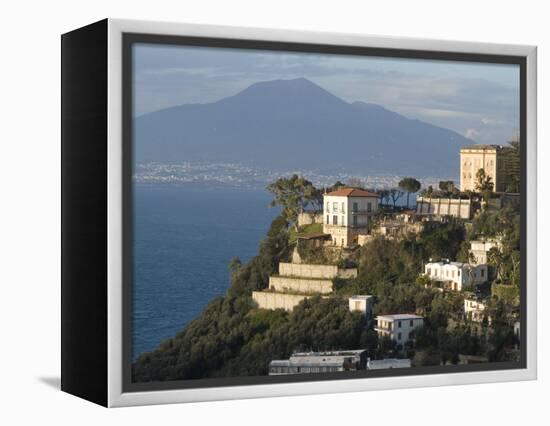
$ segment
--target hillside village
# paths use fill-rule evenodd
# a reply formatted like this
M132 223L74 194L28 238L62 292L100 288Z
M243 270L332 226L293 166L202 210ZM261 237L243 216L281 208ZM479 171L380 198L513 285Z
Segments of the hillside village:
M414 209L396 207L395 203L383 203L397 192L418 192L420 184L412 178L404 181L401 188L393 191L371 191L355 186L338 184L322 192L322 210L300 211L296 217L295 244L290 262L279 262L277 273L270 276L268 288L251 294L259 309L291 311L305 300L313 297L346 299L349 310L363 316L365 327L377 334L378 351L370 351L365 348L312 348L308 351L295 350L288 359L272 359L269 365L269 375L342 371L364 369L407 368L422 365L452 364L494 361L494 321L499 323L498 333L508 330L499 358L516 361L519 356L519 281L509 283L501 271L507 230L492 232L479 228L479 221L489 216L498 220L503 213L518 217L519 211L519 175L514 165L514 148L489 145L471 145L460 149L460 185L458 190L451 181L441 182L439 190L426 188L417 195ZM443 257L438 253L428 253L429 259L417 266L419 272L413 285L441 295L432 300L443 300L454 306L442 321L448 334L461 329L467 331L449 359L433 357L433 347L426 343L427 328L433 327L433 319L426 320L426 310L417 305L411 310L409 304L388 309L378 304L380 297L374 294L353 294L358 281L358 255L362 248L388 239L394 243L413 242L420 238L450 228L462 230L462 259ZM369 276L368 266L361 274ZM439 326L431 332L437 333Z
M437 188L422 188L420 182L412 177L403 178L398 187L381 190L363 188L359 182L335 183L332 187L316 188L307 180L297 175L276 180L267 188L273 195L272 205L281 207L281 213L273 222L259 248L257 256L245 265L236 257L229 264L232 283L225 295L212 301L199 316L174 337L163 342L155 351L142 354L132 366L133 381L148 381L255 375L275 375L421 367L509 361L518 361L520 354L520 216L519 141L512 141L507 146L475 145L463 147L457 155L460 166L460 182L442 181Z

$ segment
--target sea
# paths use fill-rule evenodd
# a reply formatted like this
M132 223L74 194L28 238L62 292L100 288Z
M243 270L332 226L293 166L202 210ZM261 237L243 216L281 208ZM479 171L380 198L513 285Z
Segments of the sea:
M200 314L206 305L213 299L224 294L230 284L228 264L233 257L238 257L245 263L257 253L259 244L264 237L272 221L279 213L280 209L267 207L272 197L265 189L238 188L161 184L135 184L134 189L134 218L133 313L133 359L144 352L154 350L160 342L175 335Z

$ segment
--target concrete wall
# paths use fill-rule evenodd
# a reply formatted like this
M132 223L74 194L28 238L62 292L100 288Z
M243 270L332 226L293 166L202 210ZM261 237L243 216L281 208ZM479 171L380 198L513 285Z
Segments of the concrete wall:
M289 276L311 278L320 278L331 279L336 277L338 273L338 268L334 265L323 265L301 264L279 262L279 274L282 276Z
M338 273L337 277L343 279L352 279L357 277L358 272L356 268L347 268L345 269L338 269Z
M470 219L472 215L471 200L463 199L439 198L417 197L416 203L417 207L417 214L427 214L457 217L463 219Z
M259 308L272 310L277 309L284 309L288 311L292 311L301 301L308 297L304 295L297 295L285 294L270 292L261 292L253 291L252 296L253 300L257 303Z
M297 278L293 277L271 276L269 279L269 289L280 292L295 292L305 294L314 294L318 293L325 294L331 293L333 289L333 284L331 280L323 279L319 279Z
M303 264L279 262L279 275L284 276L310 278L316 278L329 279L337 278L349 279L357 277L357 269L353 268L341 269L334 265L323 265Z
M300 213L297 220L298 226L301 226L308 225L316 223L320 224L323 223L323 217L322 213L318 213L304 212L305 213Z

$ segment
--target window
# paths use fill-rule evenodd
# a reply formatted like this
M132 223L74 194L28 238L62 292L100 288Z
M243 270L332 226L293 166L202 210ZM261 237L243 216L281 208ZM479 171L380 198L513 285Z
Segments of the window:
M345 213L345 209L344 202L342 202L341 205L341 209L342 213Z
M451 275L453 279L455 276L455 271L454 272L453 270Z
M357 216L353 216L353 225L356 226L358 225L358 218Z
M327 213L331 212L330 211L330 204L328 201L326 204Z
M427 275L431 275L431 268L427 268Z
M330 219L329 221L330 218L328 214L326 217L326 223L327 225L330 224Z
M399 332L397 338L397 340L401 340L402 336L402 334L403 333Z
M457 276L460 277L461 272L459 269L457 272Z
M344 238L342 238L341 241L341 246L343 247L345 245Z
M402 322L400 321L398 321L398 328L401 328L402 324Z
M337 215L333 215L333 225L337 225L338 223L338 217Z
M355 202L353 204L353 212L357 212L358 210L358 204L359 203Z
M482 269L481 268L480 272L482 279L484 276L484 270Z
M410 320L410 327L413 327L414 323L414 321L412 320Z
M369 202L367 204L367 212L371 212L372 210L372 204L373 203Z
M333 202L333 212L336 212L334 213L338 212L338 204L337 202Z

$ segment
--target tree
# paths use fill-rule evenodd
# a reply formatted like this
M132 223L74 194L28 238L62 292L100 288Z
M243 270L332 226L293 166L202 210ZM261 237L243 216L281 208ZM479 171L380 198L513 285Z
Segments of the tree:
M475 187L476 191L480 193L482 197L486 204L487 204L493 190L494 186L491 176L487 175L484 169L480 168L476 174L476 182Z
M431 197L433 194L434 190L432 185L429 185L426 191L426 195L429 197Z
M521 164L520 147L519 136L517 138L508 142L509 146L506 157L506 171L508 179L508 183L506 189L507 192L520 192L520 170Z
M488 251L487 256L487 263L495 268L495 274L497 278L501 278L501 269L504 262L504 257L501 251L496 247L493 247Z
M389 190L389 197L392 201L394 209L396 208L396 204L400 197L401 198L404 194L404 192L396 188L394 188Z
M409 198L411 193L415 193L419 191L421 187L421 183L416 179L412 177L404 177L398 184L399 188L407 192L407 208L409 208Z
M439 189L446 192L453 192L454 188L455 188L454 183L455 182L451 180L447 180L445 181L440 181L439 184Z
M274 194L274 198L270 204L271 208L279 204L282 208L282 214L288 221L294 223L295 227L297 226L297 220L298 214L304 210L308 205L312 205L316 208L322 207L322 194L309 180L295 174L288 178L280 178L268 186L266 189Z
M386 189L382 189L377 191L378 197L379 195L380 204L386 204L389 202L390 196L390 191Z
M228 268L232 276L238 272L242 266L242 262L240 258L238 257L234 257L229 261Z

